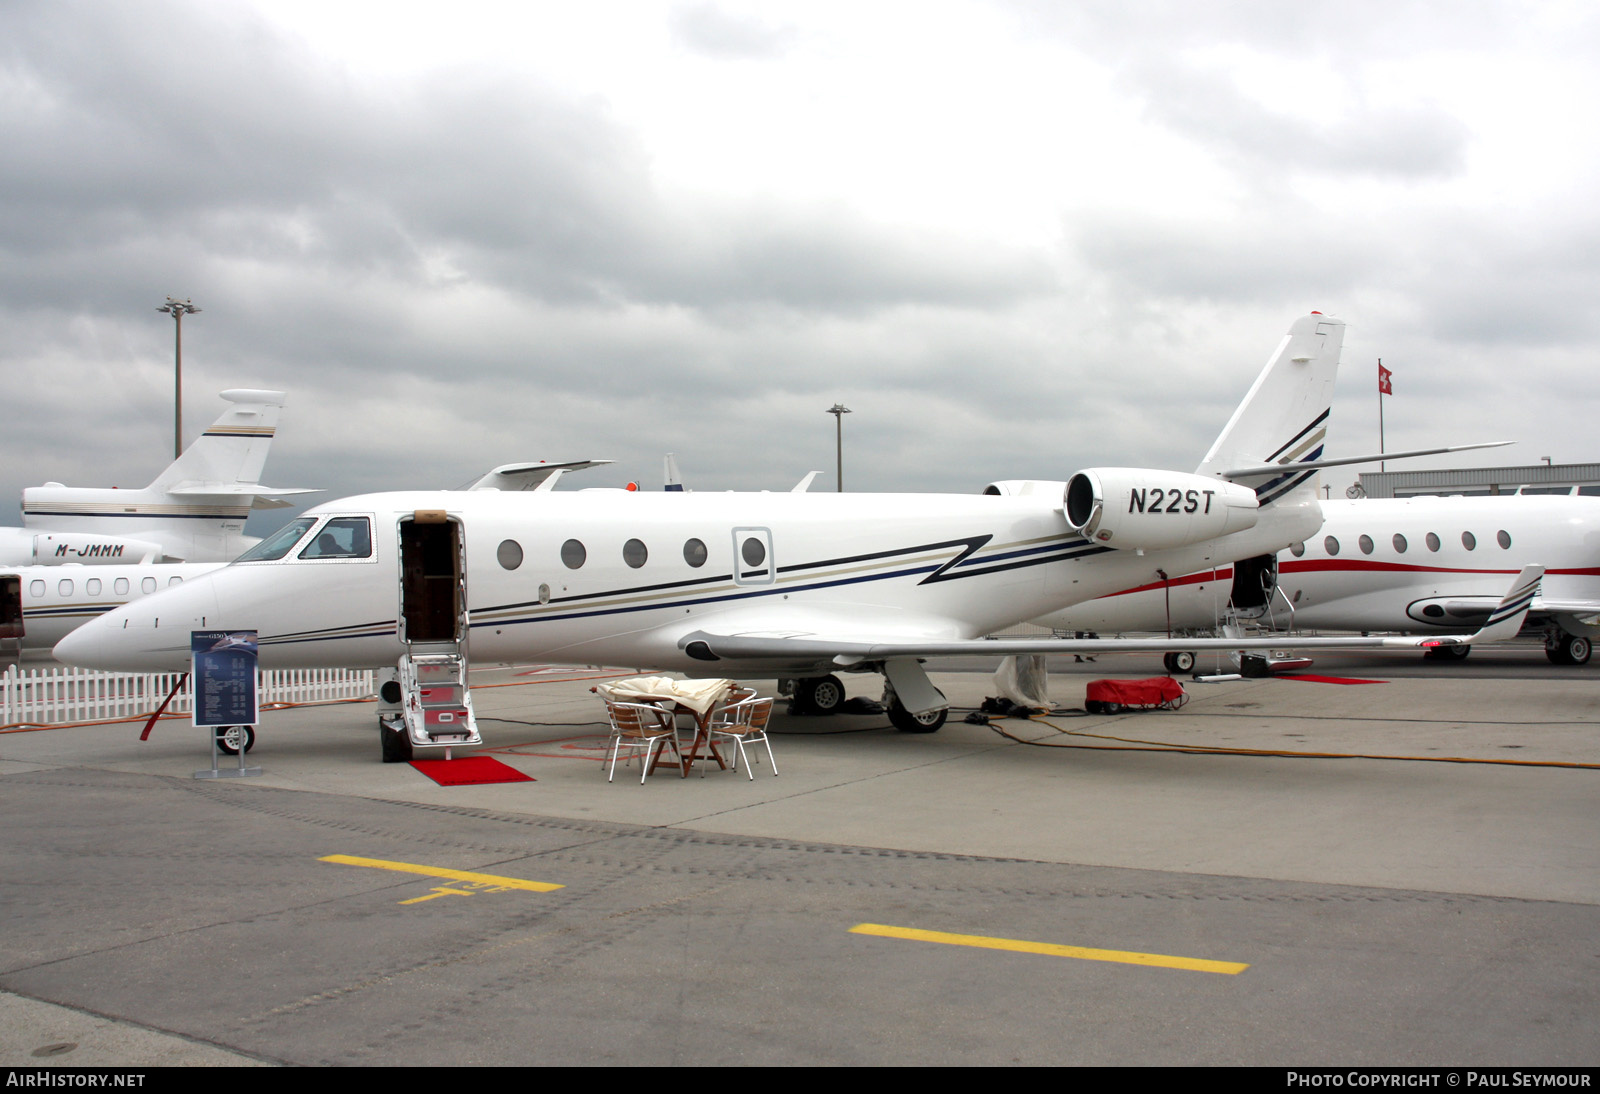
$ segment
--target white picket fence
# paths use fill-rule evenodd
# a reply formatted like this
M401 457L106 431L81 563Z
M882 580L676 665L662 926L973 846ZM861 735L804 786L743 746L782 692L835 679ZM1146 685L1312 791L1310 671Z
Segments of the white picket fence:
M153 713L170 692L179 673L149 674L103 672L64 666L23 667L12 664L0 677L0 725L46 725L130 718ZM364 698L374 694L371 670L262 670L259 677L259 704L300 703ZM166 707L168 713L189 713L192 709L192 677Z

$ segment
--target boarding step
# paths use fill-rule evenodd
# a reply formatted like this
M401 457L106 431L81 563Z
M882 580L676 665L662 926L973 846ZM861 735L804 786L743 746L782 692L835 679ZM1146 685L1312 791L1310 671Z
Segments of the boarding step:
M480 745L482 739L477 729L467 682L467 661L459 652L411 653L401 658L399 668L405 726L412 747L443 747Z

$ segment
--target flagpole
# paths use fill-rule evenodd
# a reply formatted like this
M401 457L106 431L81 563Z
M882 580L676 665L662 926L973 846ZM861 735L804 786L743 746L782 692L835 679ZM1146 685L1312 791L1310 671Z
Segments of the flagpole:
M1381 358L1377 359L1379 374L1379 389L1378 393L1380 424L1380 455L1385 451L1384 434L1382 375L1383 369ZM1380 472L1386 470L1386 463L1380 460Z

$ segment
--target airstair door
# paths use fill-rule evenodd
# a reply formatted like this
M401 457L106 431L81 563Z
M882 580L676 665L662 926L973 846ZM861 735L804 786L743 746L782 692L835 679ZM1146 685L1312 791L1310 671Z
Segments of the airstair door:
M398 537L401 575L399 633L404 650L399 665L402 710L400 719L381 719L385 760L410 758L411 749L476 745L483 743L475 723L468 683L466 644L469 627L462 527L444 511L419 511L399 522Z
M462 557L461 525L442 511L419 511L399 523L399 546L401 565L400 640L409 648L444 646L459 648L465 639L466 606L464 561Z

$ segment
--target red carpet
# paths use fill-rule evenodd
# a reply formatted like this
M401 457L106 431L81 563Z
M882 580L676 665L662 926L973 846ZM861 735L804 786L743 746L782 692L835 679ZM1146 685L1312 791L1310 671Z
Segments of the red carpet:
M1279 679L1326 683L1351 685L1383 683L1387 681L1338 677L1310 674L1281 674Z
M449 760L414 760L410 765L442 786L505 783L535 780L498 760L481 755Z

